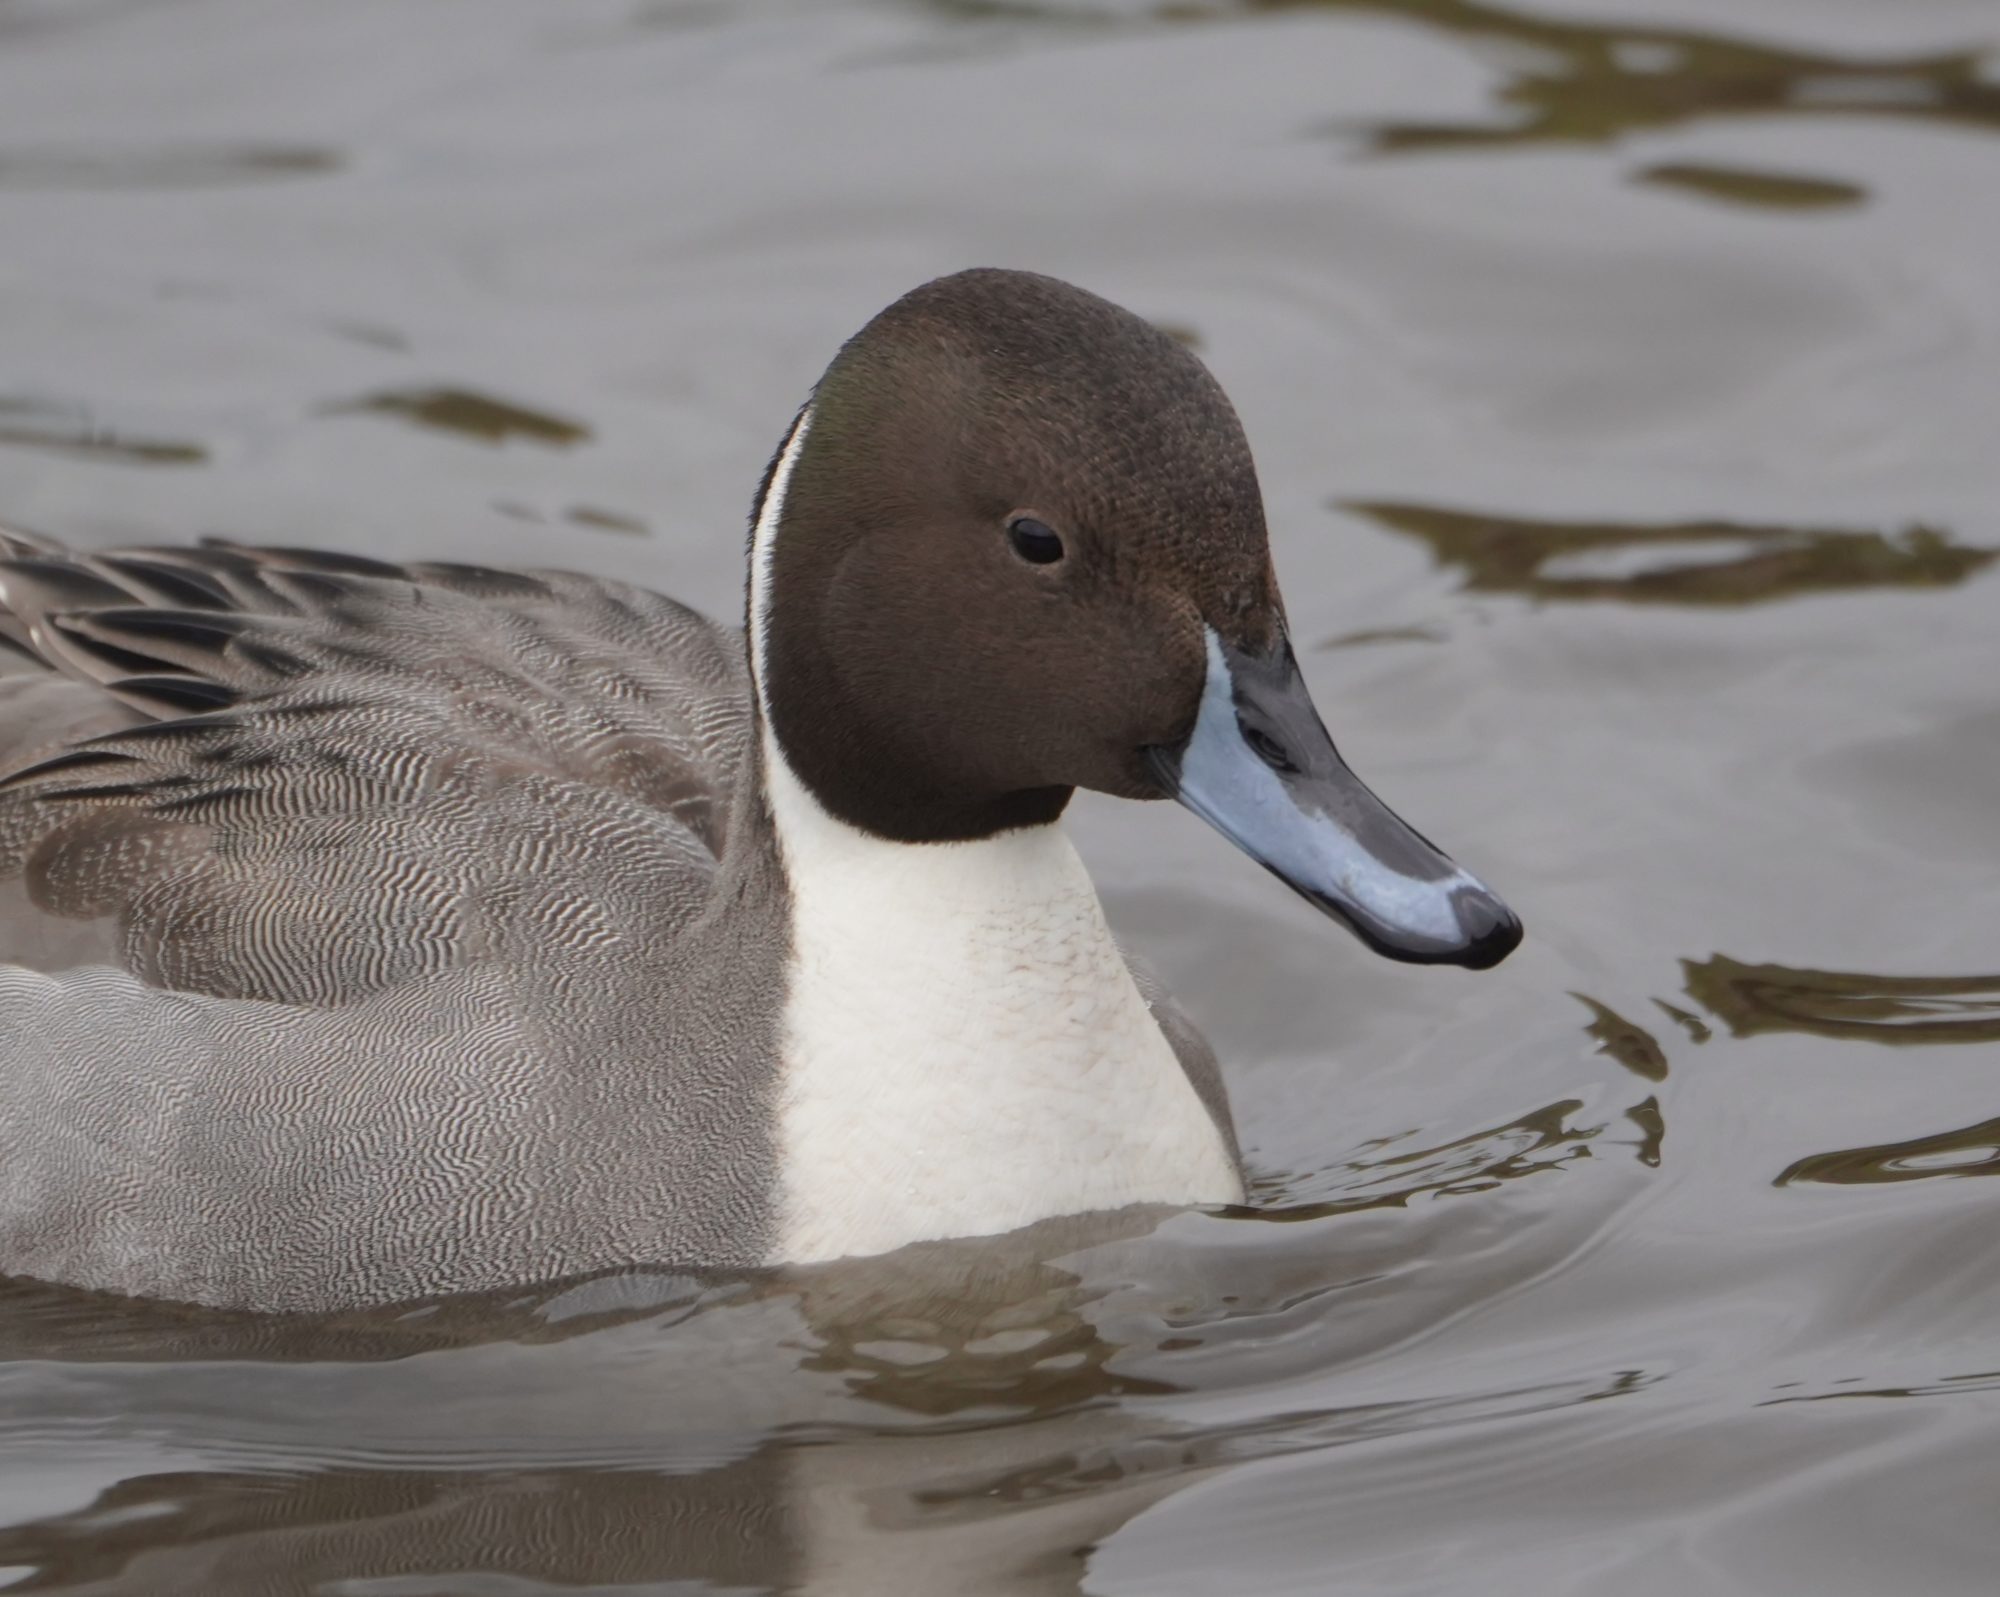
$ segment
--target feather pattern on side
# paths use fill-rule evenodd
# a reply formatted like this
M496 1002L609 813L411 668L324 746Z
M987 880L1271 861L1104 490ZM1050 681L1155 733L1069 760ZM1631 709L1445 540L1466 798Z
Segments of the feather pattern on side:
M272 1308L399 1298L648 1259L760 1263L769 1233L768 1026L756 995L778 979L784 924L783 880L754 845L720 864L733 825L756 823L742 780L751 714L740 635L652 593L587 577L222 546L80 554L9 534L0 545L0 636L44 671L0 675L0 962L0 1256L12 1270L119 1290ZM713 915L719 898L757 912Z

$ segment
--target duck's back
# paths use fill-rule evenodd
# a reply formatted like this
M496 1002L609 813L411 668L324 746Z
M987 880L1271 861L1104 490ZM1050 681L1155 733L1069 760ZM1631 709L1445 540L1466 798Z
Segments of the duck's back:
M759 1072L772 1051L755 998L759 961L778 961L754 880L732 883L730 914L712 912L750 716L740 637L659 596L568 574L508 572L227 547L82 556L10 538L0 568L0 628L21 668L0 678L0 1270L160 1295L284 1308L467 1288L656 1254L663 1243L716 1262L752 1262L761 1252Z

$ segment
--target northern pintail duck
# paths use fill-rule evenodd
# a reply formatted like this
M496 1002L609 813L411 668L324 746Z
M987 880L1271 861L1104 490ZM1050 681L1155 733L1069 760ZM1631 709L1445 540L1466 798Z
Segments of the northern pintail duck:
M1390 958L1488 967L1522 935L1502 902L1389 812L1343 764L1310 702L1289 642L1249 449L1227 398L1194 355L1138 317L1060 281L982 270L930 282L885 310L842 349L784 435L752 512L747 634L637 588L594 578L226 545L86 554L10 534L0 566L0 631L30 662L0 685L0 1271L128 1293L266 1309L322 1308L470 1290L639 1263L728 1268L826 1259L1135 1204L1229 1204L1245 1196L1238 1151L1213 1054L1169 999L1126 963L1059 819L1075 789L1180 801Z

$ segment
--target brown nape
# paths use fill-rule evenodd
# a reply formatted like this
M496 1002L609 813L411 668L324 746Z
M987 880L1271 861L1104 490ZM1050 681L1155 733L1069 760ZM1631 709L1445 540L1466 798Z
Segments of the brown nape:
M1185 739L1194 724L1205 676L1204 622L1245 650L1269 649L1284 631L1254 468L1236 413L1206 368L1179 343L1111 303L1046 276L980 269L929 282L889 307L844 347L815 390L807 436L791 473L771 558L763 690L776 739L795 771L835 816L882 837L911 842L969 839L1056 819L1076 786L1133 798L1163 797L1141 751ZM1007 528L1025 515L1061 538L1062 558L1037 564L1017 552Z

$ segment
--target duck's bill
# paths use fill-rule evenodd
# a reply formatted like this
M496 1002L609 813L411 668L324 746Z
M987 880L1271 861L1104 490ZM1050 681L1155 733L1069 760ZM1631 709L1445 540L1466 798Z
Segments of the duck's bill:
M1391 959L1485 969L1505 958L1523 938L1521 922L1490 889L1456 865L1387 808L1351 771L1336 751L1311 701L1288 645L1266 658L1233 649L1210 630L1205 691L1195 727L1184 746L1148 750L1153 769L1167 791L1304 897L1349 926L1370 947Z

